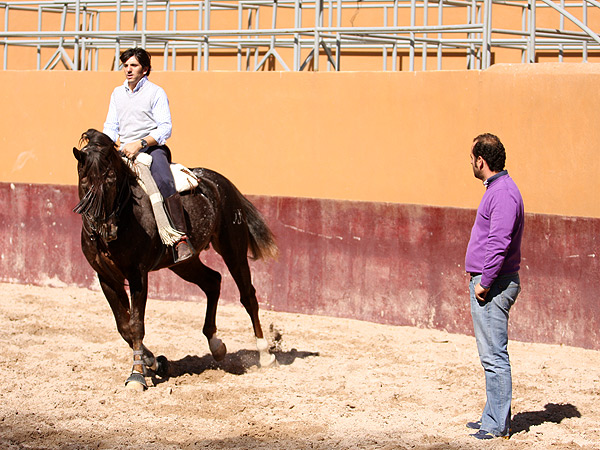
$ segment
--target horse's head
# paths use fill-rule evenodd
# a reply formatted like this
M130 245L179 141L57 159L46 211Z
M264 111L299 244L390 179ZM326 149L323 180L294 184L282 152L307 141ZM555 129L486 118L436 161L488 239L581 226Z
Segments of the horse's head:
M80 201L73 211L82 215L83 219L92 231L97 234L106 242L114 241L117 237L118 215L129 195L130 191L128 183L129 170L121 159L113 141L107 135L91 128L82 135L80 143L81 150L73 148L74 155L78 162L79 192Z

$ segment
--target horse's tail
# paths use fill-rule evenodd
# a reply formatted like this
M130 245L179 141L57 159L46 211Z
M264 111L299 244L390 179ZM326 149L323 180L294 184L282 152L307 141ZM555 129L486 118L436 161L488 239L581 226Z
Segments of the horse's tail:
M242 205L245 214L249 232L249 247L251 259L255 259L277 258L279 251L273 234L262 215L252 203L232 184L237 195Z

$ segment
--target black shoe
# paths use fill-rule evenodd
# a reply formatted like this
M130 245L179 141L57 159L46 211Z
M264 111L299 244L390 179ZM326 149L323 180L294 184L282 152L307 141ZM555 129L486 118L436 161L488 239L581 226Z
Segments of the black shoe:
M466 423L466 427L471 429L478 430L481 428L481 421L478 421L474 422L468 422Z
M509 439L510 435L504 436L497 436L487 431L480 429L475 433L469 435L479 440L489 440L497 438Z

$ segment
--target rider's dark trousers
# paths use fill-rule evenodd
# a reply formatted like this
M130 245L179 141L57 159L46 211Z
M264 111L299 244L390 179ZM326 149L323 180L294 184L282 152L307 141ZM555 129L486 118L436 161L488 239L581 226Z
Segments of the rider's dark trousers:
M171 158L171 154L170 150L166 145L150 147L144 151L152 156L151 173L163 198L165 199L177 193L172 173L170 168Z

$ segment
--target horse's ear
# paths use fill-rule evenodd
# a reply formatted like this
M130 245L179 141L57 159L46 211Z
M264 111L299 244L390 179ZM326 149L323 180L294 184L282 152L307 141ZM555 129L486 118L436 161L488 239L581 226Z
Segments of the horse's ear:
M75 157L78 161L81 161L83 157L83 152L78 149L75 147L73 147L73 153Z

